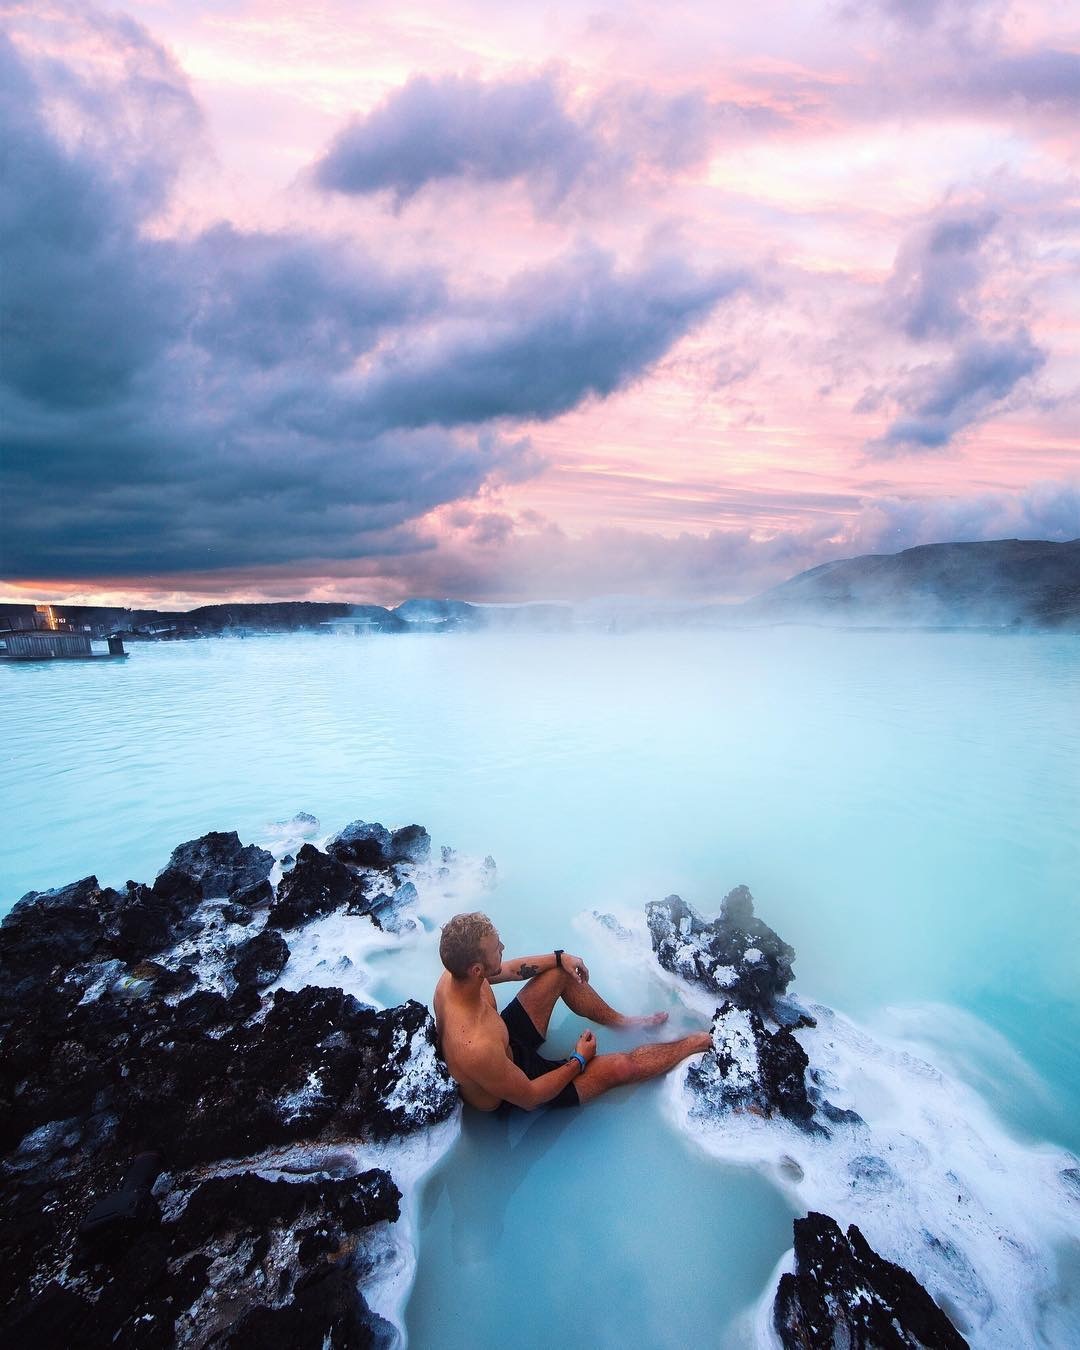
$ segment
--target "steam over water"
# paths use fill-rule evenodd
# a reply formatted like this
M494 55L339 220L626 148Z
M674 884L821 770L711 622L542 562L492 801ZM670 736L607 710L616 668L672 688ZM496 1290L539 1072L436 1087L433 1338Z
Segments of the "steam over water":
M986 1311L1003 1268L996 1253L980 1278L980 1234L996 1246L1028 1178L1031 1210L1019 1235L1032 1305L1045 1309L1013 1343L1080 1343L1080 1309L1063 1292L1080 1285L1080 1196L1058 1216L1054 1169L1061 1150L1080 1152L1080 1007L1076 994L1080 930L1080 644L1068 637L773 630L625 636L286 637L137 646L126 663L28 665L0 670L6 717L0 749L0 801L8 827L0 868L0 912L21 895L95 873L103 883L151 879L176 843L211 829L237 829L246 843L272 840L272 823L309 810L329 833L354 818L427 825L435 842L498 861L498 887L465 889L454 904L491 912L512 955L562 946L585 955L599 990L629 1010L668 1007L676 1031L703 1024L702 1014L630 944L615 942L588 917L595 910L639 917L646 901L677 891L707 915L734 884L750 885L761 917L797 949L795 992L838 1011L829 1069L882 1140L900 1138L893 1157L915 1159L895 1194L917 1193L920 1223L938 1222L932 1159L997 1158L1007 1172L999 1190L981 1189L978 1226L950 1232L973 1265L966 1333L974 1344L998 1344L1012 1306ZM844 1206L847 1157L804 1149L801 1184L779 1168L780 1146L740 1128L724 1138L694 1136L675 1077L603 1099L584 1113L501 1122L466 1116L460 1137L426 1183L415 1215L420 1257L407 1323L414 1347L740 1344L791 1240L790 1216L816 1203ZM381 1002L430 997L437 971L433 932L367 958L364 989ZM885 1255L904 1256L904 1217L879 1188L835 1217L865 1221ZM958 1104L977 1138L966 1155L943 1121ZM556 1017L549 1052L569 1049L576 1020ZM633 1042L601 1031L600 1050Z

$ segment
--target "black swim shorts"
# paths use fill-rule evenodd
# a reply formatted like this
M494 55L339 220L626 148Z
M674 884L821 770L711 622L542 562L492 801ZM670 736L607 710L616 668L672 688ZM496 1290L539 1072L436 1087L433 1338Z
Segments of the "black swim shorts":
M516 1065L532 1080L562 1066L565 1061L551 1061L539 1055L536 1050L543 1042L543 1038L517 997L500 1013L508 1029L511 1054ZM543 1105L548 1109L580 1106L580 1099L572 1080L551 1100ZM504 1102L500 1110L514 1109L510 1103Z

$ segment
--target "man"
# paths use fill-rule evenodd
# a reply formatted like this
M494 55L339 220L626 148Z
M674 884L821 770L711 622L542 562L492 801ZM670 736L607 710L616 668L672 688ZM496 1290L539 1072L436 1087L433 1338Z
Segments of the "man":
M572 1055L564 1062L546 1060L536 1052L546 1037L551 1013L558 998L581 1016L606 1027L656 1026L667 1020L666 1012L630 1018L613 1010L591 987L587 968L581 958L562 951L504 961L504 947L491 920L479 912L454 916L443 928L439 951L445 969L434 994L434 1011L441 1052L465 1102L483 1111L495 1111L505 1104L529 1111L541 1106L560 1108L584 1104L615 1086L641 1081L661 1074L690 1055L710 1048L710 1033L702 1031L671 1042L642 1045L631 1051L597 1055L595 1034L589 1029L582 1033ZM525 986L500 1016L491 987L492 983L525 980Z

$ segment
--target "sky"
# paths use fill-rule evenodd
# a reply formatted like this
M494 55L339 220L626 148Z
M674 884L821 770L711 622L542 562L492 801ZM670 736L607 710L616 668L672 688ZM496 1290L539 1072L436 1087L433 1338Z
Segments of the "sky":
M829 559L955 539L1080 537L1080 6L988 0L761 0L754 5L409 0L388 10L350 0L151 0L116 10L38 0L0 4L0 114L5 162L0 191L0 599L185 607L217 600L320 599L394 604L413 594L497 602L631 596L669 602L741 599Z

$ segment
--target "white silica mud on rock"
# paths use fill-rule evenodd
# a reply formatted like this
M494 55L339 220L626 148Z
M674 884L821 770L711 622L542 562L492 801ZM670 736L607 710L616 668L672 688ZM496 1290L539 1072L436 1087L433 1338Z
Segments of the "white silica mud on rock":
M178 846L151 886L132 883L118 892L89 877L59 890L26 895L0 927L0 1091L7 1103L0 1152L3 1195L0 1305L21 1343L101 1338L124 1344L248 1347L267 1344L403 1344L403 1310L415 1273L417 1189L459 1132L459 1095L436 1051L431 1012L406 991L383 1009L367 996L372 955L438 941L433 917L461 885L476 887L493 875L493 864L458 865L449 849L431 865L429 837L422 827L355 822L321 849L311 843L319 822L300 816L278 829L278 854L218 831Z
M1060 1296L1057 1245L1080 1241L1080 1197L1070 1193L1067 1173L1078 1161L1062 1149L1021 1143L1009 1137L973 1091L902 1049L872 1038L841 1015L815 1004L811 1010L819 1025L795 1033L831 1100L857 1112L863 1122L831 1125L829 1135L809 1133L781 1117L734 1111L703 1112L687 1066L672 1075L665 1098L671 1120L699 1146L724 1163L752 1166L768 1174L800 1210L821 1210L844 1226L855 1222L877 1252L912 1272L973 1345L1009 1348L1026 1343L1067 1344L1067 1330L1056 1326L1054 1306Z
M668 1120L697 1146L725 1164L751 1167L769 1177L801 1214L820 1210L844 1229L854 1224L876 1254L912 1273L971 1346L1007 1350L1026 1345L1064 1346L1075 1333L1075 1308L1068 1306L1067 1272L1080 1258L1080 1164L1075 1156L1053 1145L1018 1141L1010 1135L979 1093L900 1041L865 1030L830 1008L781 994L765 1016L727 1000L714 981L715 963L685 947L676 928L668 949L691 974L705 969L706 980L690 981L656 963L656 916L648 927L630 912L584 915L578 923L629 963L647 966L675 992L688 1011L713 1019L713 1049L684 1062L668 1078L662 1096ZM773 1317L778 1285L774 1280L739 1332L761 1345L780 1345ZM770 1078L766 1059L780 1049L779 1071ZM778 1265L776 1276L795 1267L791 1251ZM887 1020L898 1027L911 1023L900 1009ZM747 948L741 960L755 964L756 948ZM926 1010L914 1020L925 1029Z

